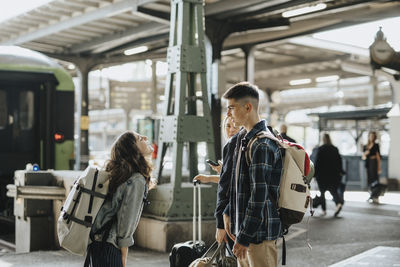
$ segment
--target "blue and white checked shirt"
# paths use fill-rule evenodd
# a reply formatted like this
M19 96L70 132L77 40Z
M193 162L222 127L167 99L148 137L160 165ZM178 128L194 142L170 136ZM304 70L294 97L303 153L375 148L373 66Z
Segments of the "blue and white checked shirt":
M279 196L279 188L283 165L284 150L274 141L268 138L261 138L255 141L252 146L252 160L248 167L246 162L245 149L249 141L260 131L268 131L266 127L266 122L262 120L254 126L252 130L245 135L244 138L237 142L232 173L232 181L230 188L229 204L224 211L230 218L231 223L230 228L232 232L236 237L238 243L247 246L251 243L258 244L265 240L277 240L281 235L281 224L278 213L271 199L277 200ZM240 159L239 174L236 182L236 163L239 156L241 152ZM241 145L243 149L238 149Z

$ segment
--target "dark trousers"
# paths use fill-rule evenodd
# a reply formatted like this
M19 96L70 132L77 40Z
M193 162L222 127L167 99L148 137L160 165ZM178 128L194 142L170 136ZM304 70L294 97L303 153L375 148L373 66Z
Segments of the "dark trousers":
M378 168L377 159L369 159L367 171L367 178L370 191L371 192L370 196L371 200L373 198L377 198L379 197L381 192L380 193L381 187L380 189L379 179Z
M84 265L84 267L122 267L121 250L117 248L113 245L107 242L95 242L89 244L88 251Z
M343 195L344 191L344 188L342 193L341 191L341 188L337 186L333 186L331 185L329 186L318 183L318 186L321 193L321 195L318 200L314 201L317 202L313 205L314 207L315 208L321 204L322 210L326 211L326 205L325 192L328 191L329 191L333 198L333 202L334 201L336 205L341 204L343 205L344 203Z

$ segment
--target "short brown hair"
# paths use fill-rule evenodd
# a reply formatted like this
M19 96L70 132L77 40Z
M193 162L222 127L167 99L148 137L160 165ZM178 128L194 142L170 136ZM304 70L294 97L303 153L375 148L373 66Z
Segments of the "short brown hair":
M259 90L257 86L252 84L248 82L241 82L236 84L230 88L224 93L223 97L227 99L233 99L237 101L238 100L248 97L252 98L257 100L258 103L259 99L259 95L258 90Z

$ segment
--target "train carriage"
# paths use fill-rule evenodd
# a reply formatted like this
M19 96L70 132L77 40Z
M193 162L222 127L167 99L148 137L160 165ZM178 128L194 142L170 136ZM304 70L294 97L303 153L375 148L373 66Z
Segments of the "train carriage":
M0 199L0 218L10 218L12 213L12 199L6 197L6 185L13 183L14 170L25 169L26 163L37 163L40 169L70 169L71 163L74 157L74 86L71 76L58 64L53 60L42 54L23 48L12 46L0 46Z

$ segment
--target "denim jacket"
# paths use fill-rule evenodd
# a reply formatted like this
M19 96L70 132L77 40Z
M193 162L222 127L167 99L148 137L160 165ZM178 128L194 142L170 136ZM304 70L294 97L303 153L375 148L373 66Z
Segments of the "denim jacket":
M116 215L116 219L113 223L110 230L109 235L106 241L118 248L127 247L134 245L133 234L138 224L143 209L144 201L147 195L147 187L145 178L140 173L135 173L125 182L119 186L111 198L107 198L100 209L93 224L91 232L95 233L100 229ZM95 240L99 242L103 236L95 234Z
M236 153L241 153L239 166L238 181L235 177L236 169L236 161L240 156L235 157L235 161L233 165L233 171L232 182L230 186L229 204L224 212L230 217L230 228L232 232L236 237L238 243L247 246L251 243L258 244L265 240L275 240L281 236L281 224L278 213L271 199L278 199L279 195L280 181L282 172L284 151L272 140L268 138L261 138L254 142L252 146L252 161L247 166L245 154L246 147L248 143L258 132L267 130L266 123L263 119L252 128L238 143Z

